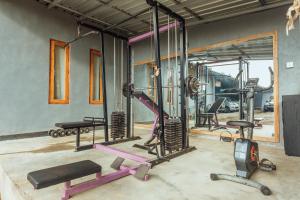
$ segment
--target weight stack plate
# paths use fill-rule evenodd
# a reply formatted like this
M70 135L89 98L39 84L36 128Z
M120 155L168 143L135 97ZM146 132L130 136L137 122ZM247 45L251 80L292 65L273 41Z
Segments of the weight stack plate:
M125 113L123 112L112 112L111 119L111 138L115 140L115 139L119 138L123 138L125 135Z
M181 149L182 137L182 127L180 119L167 119L165 123L165 147L169 152L178 151Z

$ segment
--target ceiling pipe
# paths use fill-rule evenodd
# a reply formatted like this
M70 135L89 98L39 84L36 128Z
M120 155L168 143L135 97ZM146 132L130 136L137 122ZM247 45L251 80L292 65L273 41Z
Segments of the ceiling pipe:
M148 38L149 38L154 35L154 32L152 31L148 32L147 32L140 35L129 38L128 44L131 45L134 43L144 40ZM168 29L172 29L176 27L177 25L177 28L179 24L177 21L173 23L168 25L168 24L163 26L159 28L159 32L162 33L168 30Z

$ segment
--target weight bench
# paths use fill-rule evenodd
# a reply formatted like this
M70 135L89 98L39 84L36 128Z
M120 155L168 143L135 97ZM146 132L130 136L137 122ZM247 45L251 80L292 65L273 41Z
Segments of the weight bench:
M219 98L218 100L214 102L214 103L206 113L200 113L199 116L199 121L201 122L201 118L203 118L204 119L202 124L200 126L200 127L204 127L206 126L206 122L208 122L208 126L209 130L211 130L212 124L213 121L214 125L217 129L222 127L219 126L219 123L217 115L218 111L224 102L226 98ZM214 118L216 119L213 119Z
M88 127L92 127L93 125L93 123L89 121L81 121L77 122L70 122L56 123L55 126L58 127L65 129L81 128Z
M110 166L117 171L111 173L106 175L101 175L102 167L99 165L89 160L82 161L58 166L40 170L28 173L27 178L29 182L33 185L35 189L40 189L59 184L64 182L65 186L64 191L61 200L67 200L75 195L95 188L101 186L105 184L129 175L133 175L137 178L141 180L149 180L148 172L151 167L151 165L147 158L123 151L112 147L108 147L100 144L95 144L94 147L95 150L102 151L113 154L118 156L115 160ZM71 181L75 179L81 178L92 174L96 174L96 178L91 180L73 185L71 185ZM128 159L138 163L140 165L132 167L123 165L124 159Z
M40 189L48 187L54 185L66 182L70 182L70 181L75 179L84 177L93 174L101 174L102 167L99 165L89 160L85 160L83 161L77 162L69 164L58 166L32 172L30 172L27 176L28 181L33 185L35 189Z
M77 129L76 134L76 149L74 150L79 151L84 150L92 148L95 143L95 130L96 126L105 126L104 118L85 117L83 120L83 121L74 122L70 122L56 123L55 126L61 128L65 130L76 129ZM85 128L90 128L88 127L93 127L93 140L92 144L88 145L80 146L80 136L81 130Z

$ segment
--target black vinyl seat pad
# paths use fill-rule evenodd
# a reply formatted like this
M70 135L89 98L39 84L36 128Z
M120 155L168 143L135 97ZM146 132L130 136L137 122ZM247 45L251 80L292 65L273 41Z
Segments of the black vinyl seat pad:
M68 122L56 123L55 126L58 127L66 129L76 128L91 127L94 125L92 121L80 121L76 122Z
M40 189L44 188L69 181L79 178L98 173L101 173L102 167L96 163L93 162L89 160L83 160L85 161L81 161L64 165L57 166L28 173L27 178L29 182L33 185L35 189Z
M222 105L226 98L225 97L221 97L223 98L220 98L214 102L214 103L207 112L208 113L214 113L218 112L218 111Z

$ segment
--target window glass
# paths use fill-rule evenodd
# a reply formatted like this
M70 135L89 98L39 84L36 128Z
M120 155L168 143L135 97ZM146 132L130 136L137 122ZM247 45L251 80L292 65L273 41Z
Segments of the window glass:
M55 46L55 51L54 49L55 55L54 62L54 98L60 100L64 99L65 97L65 58L65 48L59 46Z

